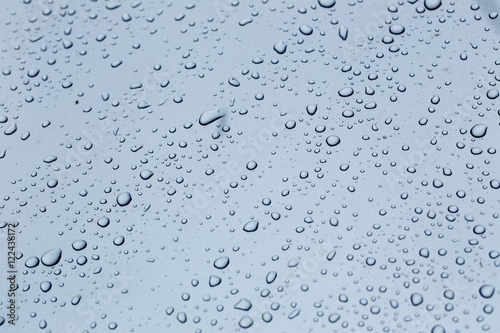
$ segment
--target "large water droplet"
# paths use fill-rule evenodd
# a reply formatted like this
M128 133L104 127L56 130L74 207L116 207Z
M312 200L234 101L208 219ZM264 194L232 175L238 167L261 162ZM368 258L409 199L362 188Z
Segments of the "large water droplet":
M235 78L234 77L230 77L228 80L228 82L231 86L235 87L239 87L240 86L240 82Z
M86 248L87 244L88 243L84 240L77 240L72 243L72 246L75 251L80 251Z
M424 0L424 5L426 9L430 10L434 10L440 7L442 3L442 1L440 0Z
M395 35L399 35L405 32L405 27L399 24L394 24L389 27L390 34L391 33Z
M49 155L44 158L43 162L48 163L52 163L56 161L57 160L57 156L53 155Z
M62 255L62 250L58 248L56 248L47 252L42 255L41 260L42 264L46 266L53 266L57 264L60 260Z
M307 114L308 113L310 115L314 115L317 111L317 104L311 104L306 107Z
M326 143L331 147L337 146L341 141L339 137L335 135L331 135L326 138Z
M244 225L243 230L247 232L253 232L257 230L259 225L259 222L257 221L249 221Z
M473 126L470 131L471 135L476 138L480 138L485 136L488 128L485 124L478 124L474 126Z
M214 275L211 275L209 278L209 286L212 287L218 286L221 282L223 280L219 277Z
M229 257L225 256L226 257L221 257L215 260L213 264L215 268L222 269L226 268L229 265L230 261Z
M103 217L98 219L97 224L101 227L107 227L110 223L110 219L107 217Z
M423 296L421 294L417 293L413 293L410 298L411 298L411 301L412 305L417 306L423 303Z
M257 167L257 163L253 160L251 161L249 161L246 166L247 169L251 171L252 170L256 169Z
M280 41L276 43L273 47L273 48L278 54L282 54L286 52L287 46L284 42L280 40Z
M495 292L495 287L492 285L486 284L480 287L479 292L482 297L487 299L492 297Z
M250 310L252 306L252 303L248 300L249 299L243 298L233 307L236 309L246 311Z
M500 94L498 90L496 89L490 89L489 91L488 89L486 96L490 99L494 99L498 98L498 97Z
M223 112L219 109L213 109L215 110L211 110L203 112L200 116L199 121L200 125L205 126L225 116L225 113Z
M244 316L240 319L239 324L240 327L245 329L251 327L253 324L254 323L252 318L248 316Z
M341 26L339 29L339 35L343 41L347 40L348 36L348 28L344 26Z
M129 204L132 200L132 197L130 193L128 192L123 192L118 195L116 199L117 204L121 206L125 206Z
M334 6L336 2L336 0L318 0L319 5L324 8L330 8Z
M145 169L140 172L140 176L143 180L147 180L153 176L154 174L151 170Z
M29 258L28 258L25 263L25 266L29 268L33 268L37 266L38 266L40 261L38 257L34 256L33 256Z
M42 281L40 284L40 288L43 292L47 292L51 289L52 285L53 284L49 281Z
M299 28L299 30L302 34L307 35L311 35L313 32L313 28L308 25L301 25Z
M4 131L5 136L6 135L10 135L14 134L17 130L17 124L16 122L12 122Z

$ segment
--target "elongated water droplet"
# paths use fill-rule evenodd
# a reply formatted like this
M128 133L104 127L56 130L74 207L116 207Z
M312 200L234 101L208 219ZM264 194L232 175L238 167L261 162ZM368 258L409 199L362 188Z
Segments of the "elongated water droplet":
M244 225L243 230L247 232L253 232L257 230L259 225L259 222L257 221L249 221Z
M223 112L219 109L213 109L215 110L206 111L201 114L199 120L200 125L205 126L225 116L225 113Z
M222 269L226 268L229 265L230 261L229 257L221 257L217 259L216 259L213 264L215 268Z
M49 251L48 251L42 255L41 260L42 264L46 266L53 266L57 264L60 260L62 255L62 250L58 248L56 248Z
M347 40L348 36L348 28L344 26L341 26L339 29L339 35L343 41Z
M338 91L339 96L344 97L348 97L352 95L353 95L354 91L353 88L349 87L345 87Z

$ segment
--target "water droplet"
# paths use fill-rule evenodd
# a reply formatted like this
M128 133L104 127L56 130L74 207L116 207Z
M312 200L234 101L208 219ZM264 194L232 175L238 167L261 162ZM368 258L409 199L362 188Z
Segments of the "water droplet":
M101 217L103 218L99 218L97 222L98 225L103 228L107 227L110 223L110 219L107 217Z
M292 129L296 127L296 121L292 120L290 120L285 123L285 128L290 129Z
M280 40L280 41L276 43L273 47L274 50L279 54L284 54L286 52L287 46L284 42Z
M480 287L479 292L482 297L487 299L492 297L495 292L495 287L492 285L486 284Z
M71 301L71 304L74 305L78 305L81 300L82 296L83 295L76 295L78 296L74 296Z
M417 306L423 303L423 299L424 300L422 295L418 293L413 293L410 298L411 298L411 302L413 306Z
M244 329L246 329L252 326L253 324L254 323L252 318L246 315L242 317L239 322L239 326Z
M307 114L308 113L310 115L314 115L317 111L317 104L311 104L306 107Z
M177 320L181 323L183 324L187 322L187 316L185 312L179 312L177 315Z
M119 206L126 206L132 201L132 197L130 193L128 192L122 192L117 196L116 201Z
M44 292L48 292L52 287L52 286L51 282L47 281L44 281L40 283L40 289Z
M252 304L248 299L244 298L241 298L238 303L233 307L236 309L246 311L250 310L252 306Z
M58 185L58 181L55 179L51 179L47 181L47 186L50 188L54 188Z
M214 275L211 275L209 278L209 286L212 287L218 286L221 282L223 280L219 277Z
M318 0L319 5L324 8L330 8L334 6L336 2L336 0Z
M499 94L500 94L498 90L496 89L490 89L489 91L488 89L486 96L490 99L494 99L498 98Z
M80 251L86 248L87 244L88 243L84 240L77 240L72 243L72 246L75 251Z
M230 77L228 80L228 82L231 86L235 87L239 87L240 86L240 82L235 78L234 77Z
M247 232L254 232L258 229L259 223L258 221L253 220L248 222L244 225L243 230Z
M399 24L394 24L389 27L390 34L391 33L395 35L399 35L405 32L405 27Z
M341 318L340 314L336 313L333 313L329 315L328 320L331 323L335 323Z
M60 260L62 255L62 250L58 248L56 248L49 251L48 251L42 255L41 260L42 264L49 267L52 266L56 265Z
M301 25L299 28L299 30L302 34L307 35L311 35L313 32L313 28L308 25Z
M251 161L249 161L246 166L247 169L249 170L253 170L257 168L257 163L253 160Z
M429 10L433 10L437 9L441 6L442 2L441 0L424 0L424 4L425 8Z
M124 244L125 240L124 236L118 236L113 239L113 244L117 246L120 246Z
M478 124L474 126L473 126L470 131L471 135L476 138L480 138L485 136L487 131L487 126L483 124Z
M342 97L348 97L352 95L353 95L354 91L351 87L346 87L338 91L338 94Z
M339 137L335 135L331 135L326 138L326 143L331 147L337 146L341 141Z
M145 169L140 172L140 176L143 180L147 180L151 178L154 174L153 172L147 169Z
M431 329L431 333L446 333L446 332L445 328L441 325L438 324L436 325Z
M230 261L229 257L221 257L217 259L216 259L213 264L215 268L222 269L226 268L229 265Z
M17 124L16 122L12 122L4 131L5 136L6 135L10 135L14 134L17 130Z
M339 35L343 41L347 40L348 36L348 32L349 32L347 27L343 26L342 25L339 29Z
M266 277L266 282L269 284L273 283L277 277L277 272L275 271L272 271L268 272L268 273Z
M199 120L200 125L205 126L225 116L225 113L223 112L219 109L213 109L215 110L206 111L201 114Z
M43 162L48 163L52 163L56 161L57 160L57 156L53 155L49 155L44 158Z
M28 258L25 263L25 266L29 268L33 268L38 266L40 261L38 257L34 256Z

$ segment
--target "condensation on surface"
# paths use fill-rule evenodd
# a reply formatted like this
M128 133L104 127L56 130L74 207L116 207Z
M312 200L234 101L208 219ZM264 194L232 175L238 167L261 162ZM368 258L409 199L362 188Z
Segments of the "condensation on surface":
M393 1L275 0L105 1L18 0L1 2L0 102L0 231L7 231L7 223L17 222L17 326L6 322L7 280L2 283L0 326L2 332L409 332L494 332L498 329L500 246L499 240L500 174L499 146L500 6L496 1L405 0Z

